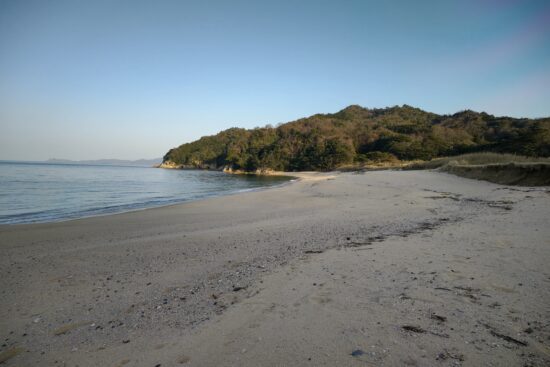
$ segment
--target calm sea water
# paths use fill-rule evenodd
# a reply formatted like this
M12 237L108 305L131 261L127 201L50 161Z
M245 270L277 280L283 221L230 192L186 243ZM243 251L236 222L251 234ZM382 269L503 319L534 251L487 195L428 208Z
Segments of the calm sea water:
M171 170L142 167L103 166L8 162L0 162L0 224L7 224L56 221L121 212L159 206L277 185L287 182L290 178L232 175L210 171Z

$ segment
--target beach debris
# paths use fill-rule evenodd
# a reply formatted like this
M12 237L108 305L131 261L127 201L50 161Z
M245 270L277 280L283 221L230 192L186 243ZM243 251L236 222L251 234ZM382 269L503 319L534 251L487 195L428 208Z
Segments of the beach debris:
M312 254L323 253L323 250L305 250L304 253L307 254Z
M490 330L491 335L512 343L523 346L527 346L529 344L528 343L514 338L504 334L499 333L493 330Z
M530 327L526 328L523 332L529 334L533 333L534 330Z
M445 322L447 321L447 317L438 315L434 313L432 313L430 317L430 318L440 322Z
M449 352L447 349L444 349L443 352L439 353L436 358L436 360L443 360L452 359L460 361L464 361L464 355L462 354L457 354Z
M527 346L528 344L527 342L514 338L508 335L503 334L497 331L491 326L487 324L483 323L482 324L483 326L489 330L490 334L496 337L504 340L511 343L522 346Z
M351 356L358 357L364 355L365 353L364 351L360 349L357 349L351 352Z
M358 247L372 245L373 240L368 239L367 241L363 242L356 242L354 241L348 243L350 244L346 246L349 247Z
M479 295L481 290L477 288L475 288L464 286L455 286L454 289L455 289L459 291L455 293L458 295L471 299L473 303L475 303L479 304Z
M422 329L421 327L410 325L403 325L402 327L404 330L416 333L426 333L426 330Z
M441 333L430 331L429 332L430 334L444 338L449 338L449 335L445 333Z
M124 344L126 344L130 342L130 340L128 339L126 339L121 342Z
M233 288L233 292L236 292L246 289L246 287L240 286L234 286Z
M465 286L456 286L453 288L467 292L478 292L481 290L479 289L475 289L471 287Z

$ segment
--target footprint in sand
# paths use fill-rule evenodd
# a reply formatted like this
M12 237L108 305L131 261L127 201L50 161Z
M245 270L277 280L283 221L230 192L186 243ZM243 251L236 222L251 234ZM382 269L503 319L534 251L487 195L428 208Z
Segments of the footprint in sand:
M518 293L518 291L512 288L501 286L493 284L491 284L491 287L496 290L499 291L506 293Z
M322 305L325 304L332 302L331 294L328 292L320 292L319 294L314 296L310 297L310 299L317 303Z
M187 355L183 355L177 359L177 363L181 364L185 364L189 362L190 361L190 357L186 356Z
M122 360L118 363L117 367L121 367L127 364L132 360L129 359L124 359Z

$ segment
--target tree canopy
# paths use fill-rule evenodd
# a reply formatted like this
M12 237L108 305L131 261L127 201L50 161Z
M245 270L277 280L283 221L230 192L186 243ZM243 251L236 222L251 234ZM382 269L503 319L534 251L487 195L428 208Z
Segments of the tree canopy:
M373 160L427 160L436 157L483 151L514 153L529 156L550 156L550 118L535 119L500 117L468 110L449 115L439 115L406 105L380 109L369 109L353 105L333 114L318 114L274 127L270 126L252 129L231 128L212 136L203 137L196 141L184 144L167 152L163 160L187 167L206 168L219 168L226 167L251 171L266 169L290 171L315 170L330 170L342 165Z

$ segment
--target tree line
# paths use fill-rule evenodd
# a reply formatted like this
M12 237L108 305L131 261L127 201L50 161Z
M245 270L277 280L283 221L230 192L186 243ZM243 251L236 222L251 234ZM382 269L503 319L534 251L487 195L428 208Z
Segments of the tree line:
M274 127L270 126L252 129L232 128L171 149L164 157L164 162L170 162L187 167L204 168L220 168L225 167L250 171L269 169L285 171L329 170L348 164L397 160L428 160L436 157L483 151L512 153L530 156L550 156L550 118L535 119L500 117L468 110L449 115L439 115L406 105L380 109L369 109L353 105L333 114L318 114Z

